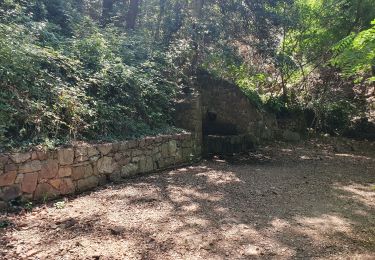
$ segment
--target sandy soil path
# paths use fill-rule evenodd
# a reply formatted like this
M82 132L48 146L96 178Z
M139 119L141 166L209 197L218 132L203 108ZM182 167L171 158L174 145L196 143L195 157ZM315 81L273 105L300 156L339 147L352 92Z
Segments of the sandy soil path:
M366 143L356 143L355 151L344 151L316 141L310 141L305 144L293 145L278 143L261 149L256 153L225 160L216 158L193 166L130 179L121 184L108 186L90 193L67 199L64 203L41 205L28 212L17 214L1 214L0 220L11 225L0 230L0 259L293 259L375 259L375 157L373 152L374 144Z

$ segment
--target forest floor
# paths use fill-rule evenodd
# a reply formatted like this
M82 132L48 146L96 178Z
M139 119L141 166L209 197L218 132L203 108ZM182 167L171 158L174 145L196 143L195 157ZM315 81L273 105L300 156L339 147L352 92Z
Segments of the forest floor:
M107 186L90 193L82 194L59 203L53 202L35 207L31 212L0 215L0 220L9 224L7 228L0 228L0 259L274 259L310 259L375 259L375 143L355 142L337 145L330 141L311 140L305 143L297 144L276 143L260 148L257 152L228 159L215 158L192 166L139 177L127 180L121 184Z

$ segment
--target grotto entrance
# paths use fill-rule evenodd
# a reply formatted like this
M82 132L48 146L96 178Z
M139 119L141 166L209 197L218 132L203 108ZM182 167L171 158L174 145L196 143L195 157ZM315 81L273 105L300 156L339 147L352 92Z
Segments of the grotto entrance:
M203 134L203 156L208 157L215 155L231 155L247 151L254 148L252 140L248 134L240 134L235 124L226 122L221 122L217 120L217 113L213 111L207 111L205 116L203 118L202 128Z

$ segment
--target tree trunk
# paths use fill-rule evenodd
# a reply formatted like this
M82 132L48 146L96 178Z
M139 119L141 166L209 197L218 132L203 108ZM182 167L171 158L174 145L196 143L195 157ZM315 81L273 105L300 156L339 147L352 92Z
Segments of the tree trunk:
M193 27L193 34L192 38L193 42L193 48L194 54L192 60L192 71L193 73L197 70L199 61L199 55L200 57L199 50L199 24L202 17L202 13L204 1L202 0L194 0L193 3L193 14L194 18Z
M202 0L194 0L193 3L193 15L196 20L199 20L201 18L202 14L203 7L204 1Z
M173 35L177 33L179 31L183 24L184 18L184 9L187 8L188 4L188 0L184 0L186 1L176 1L174 7L173 6L174 19L173 23L168 28L165 33L164 38L164 43L169 44L173 38Z
M111 15L113 11L114 1L115 0L103 0L102 7L102 14L101 21L103 26L109 23L111 19Z
M158 41L160 40L160 33L161 25L165 12L165 10L166 0L160 0L159 9L159 13L156 27L155 34L155 40Z
M126 28L130 30L134 30L135 28L137 18L139 11L140 0L130 0L130 2L128 12L126 16Z

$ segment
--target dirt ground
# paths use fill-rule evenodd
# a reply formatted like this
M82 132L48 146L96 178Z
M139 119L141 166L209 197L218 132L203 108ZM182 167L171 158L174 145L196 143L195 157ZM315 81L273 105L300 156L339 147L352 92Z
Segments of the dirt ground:
M277 143L262 148L255 153L227 159L216 158L188 167L130 179L121 184L107 186L90 193L82 194L59 203L53 202L35 207L31 212L0 214L0 220L10 224L7 228L0 229L0 259L294 259L375 259L375 143L353 142L349 145L334 145L313 140L296 145Z

